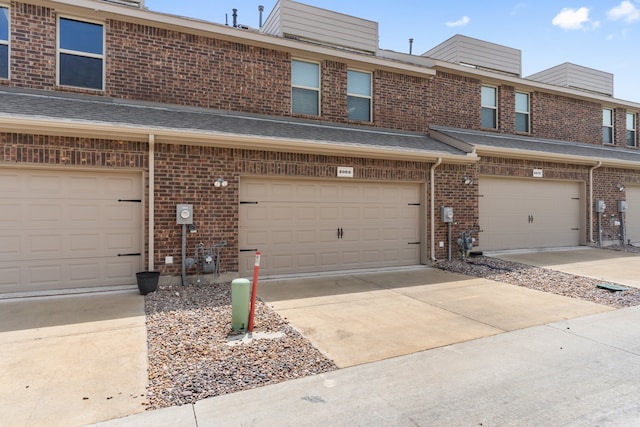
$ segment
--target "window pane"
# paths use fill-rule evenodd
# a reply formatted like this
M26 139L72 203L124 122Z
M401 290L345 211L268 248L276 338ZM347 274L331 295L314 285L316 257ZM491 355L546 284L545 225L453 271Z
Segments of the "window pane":
M367 122L371 120L370 113L370 100L367 98L356 97L348 96L347 99L347 103L348 117L350 120L367 121Z
M482 106L486 106L495 107L497 106L496 99L496 90L495 88L487 87L483 86L481 89L481 102Z
M482 113L481 126L484 128L496 128L496 111L495 109L487 108L482 108Z
M520 93L516 93L516 111L521 112L529 112L529 98L528 94Z
M629 130L635 130L635 114L631 113L627 113L626 118L626 129Z
M371 75L368 73L353 71L347 71L347 90L348 94L367 96L371 96Z
M521 132L529 132L528 114L516 113L516 131Z
M103 52L103 29L102 25L77 21L68 19L60 18L60 48L82 52L97 54L101 55Z
M319 88L319 64L297 61L292 61L292 85L315 88Z
M94 89L102 89L102 77L103 73L102 68L103 64L102 59L90 58L67 54L60 54L60 84Z
M9 25L9 12L8 8L4 7L0 7L0 40L8 41L9 39L8 35L9 33L8 29Z
M603 127L603 143L607 144L611 144L612 142L612 128L610 127Z
M603 112L603 126L612 126L612 110L604 109Z
M292 111L295 113L313 115L319 115L318 107L319 102L318 91L297 88L292 88Z
M6 45L0 45L0 78L5 79L9 78L8 77L8 46Z
M636 146L635 137L635 131L629 131L629 129L626 133L626 142L627 146L631 147L635 147Z

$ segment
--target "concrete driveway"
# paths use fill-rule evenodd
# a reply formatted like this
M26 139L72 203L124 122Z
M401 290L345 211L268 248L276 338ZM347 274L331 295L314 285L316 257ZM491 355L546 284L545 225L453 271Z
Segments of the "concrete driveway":
M287 278L259 282L258 295L270 305L341 368L380 360L529 327L611 310L606 306L483 279L469 277L432 268L422 267L401 270L346 274L337 276Z
M0 300L0 401L2 405L1 426L78 426L137 413L145 410L148 365L144 305L144 298L136 291L129 291L64 296L12 299Z
M486 255L498 258L583 276L632 287L640 288L640 256L635 254L588 247L554 250L544 250L528 252L494 252Z

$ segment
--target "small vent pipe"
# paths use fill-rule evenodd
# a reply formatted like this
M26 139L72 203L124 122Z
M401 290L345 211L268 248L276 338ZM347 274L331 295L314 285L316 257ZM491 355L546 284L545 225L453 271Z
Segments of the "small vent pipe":
M413 38L409 38L409 54L412 55L412 47L414 39Z
M263 5L259 5L258 7L259 13L259 28L262 28L263 24L263 15L264 7Z
M238 15L237 12L238 10L234 8L233 10L232 8L233 14L232 13L233 21L233 27L236 28L237 26L237 19Z

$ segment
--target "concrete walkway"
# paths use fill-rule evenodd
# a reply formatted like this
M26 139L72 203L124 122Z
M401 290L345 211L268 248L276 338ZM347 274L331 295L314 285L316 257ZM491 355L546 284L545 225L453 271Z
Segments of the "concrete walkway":
M2 406L0 425L13 426L76 426L125 416L144 411L146 399L147 372L146 333L143 297L136 291L0 300L0 400Z
M488 255L498 258L583 276L633 287L640 288L640 256L635 254L588 247L579 247L554 250L495 252Z
M100 424L104 427L152 425L157 427L166 426L343 426L501 426L505 425L602 426L636 426L640 417L637 380L640 376L640 308L634 307L524 329L400 357L338 370L333 372L200 401L195 404L149 412Z
M281 315L341 368L380 360L542 324L610 310L606 306L484 279L470 277L425 267L385 272L345 274L337 276L292 278L262 282L259 287L259 295Z

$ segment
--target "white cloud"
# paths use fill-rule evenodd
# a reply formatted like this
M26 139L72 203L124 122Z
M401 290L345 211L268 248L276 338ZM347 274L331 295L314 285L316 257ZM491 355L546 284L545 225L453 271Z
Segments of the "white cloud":
M561 28L569 30L581 29L584 28L584 24L589 22L589 9L585 7L578 8L580 9L563 8L561 12L552 19L552 24Z
M461 27L466 25L470 22L470 18L467 16L463 16L463 17L456 21L452 22L446 22L445 25L447 25L449 27Z
M629 0L624 0L617 6L611 9L607 13L608 19L617 20L623 20L624 22L631 23L640 19L640 12Z

